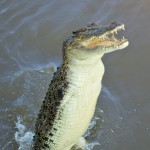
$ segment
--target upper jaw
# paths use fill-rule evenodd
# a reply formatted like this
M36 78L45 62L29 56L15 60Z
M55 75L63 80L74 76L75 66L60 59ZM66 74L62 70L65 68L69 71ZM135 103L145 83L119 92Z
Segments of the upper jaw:
M108 26L96 29L94 29L98 31L98 32L90 37L90 38L85 40L85 41L82 42L82 45L89 48L99 47L103 49L122 49L128 46L129 43L127 39L124 38L124 35L122 39L118 39L114 36L119 32L117 31L124 30L125 30L125 28L124 24L118 23L119 22L114 22L112 23Z
M125 25L117 22L114 22L112 23L108 26L106 27L105 32L100 36L104 36L104 37L109 35L110 34L116 34L119 32L117 31L124 30L125 30Z

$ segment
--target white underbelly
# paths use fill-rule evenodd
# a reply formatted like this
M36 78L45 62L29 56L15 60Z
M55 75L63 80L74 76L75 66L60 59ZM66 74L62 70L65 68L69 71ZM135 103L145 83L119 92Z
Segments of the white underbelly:
M62 119L56 122L54 126L55 127L60 129L56 132L55 131L55 135L53 138L59 143L58 145L58 149L60 148L63 150L63 146L64 148L67 147L69 145L74 145L77 141L84 133L87 129L95 111L95 108L97 100L101 87L101 83L97 81L96 85L91 87L87 86L80 88L73 94L75 95L70 96L70 100L66 102L61 111L61 113Z
M56 131L52 131L54 135L53 138L52 136L54 142L58 144L56 145L51 147L52 150L69 150L78 140L84 133L87 129L95 111L95 107L97 102L97 99L100 93L101 89L101 82L104 72L104 68L103 63L99 62L98 64L95 64L93 69L91 71L90 69L86 71L84 69L85 74L82 77L83 71L83 70L78 70L80 69L70 71L68 78L70 78L69 83L70 81L69 87L67 90L67 94L65 94L63 101L61 104L61 108L57 117L61 116L61 120L57 119L56 120L54 124L54 128L59 129Z

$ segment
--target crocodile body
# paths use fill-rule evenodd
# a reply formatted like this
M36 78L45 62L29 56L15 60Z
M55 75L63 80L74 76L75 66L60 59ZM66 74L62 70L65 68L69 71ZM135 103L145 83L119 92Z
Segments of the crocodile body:
M101 59L104 54L108 52L124 48L128 45L128 41L124 40L120 47L119 46L111 48L108 46L112 46L112 39L108 39L107 35L105 35L107 40L103 42L100 38L92 38L95 37L100 37L100 35L109 31L113 31L112 33L119 29L124 27L123 25L115 22L109 26L101 28L94 24L73 32L74 35L66 40L63 44L63 62L61 66L57 70L54 74L53 78L47 92L38 116L36 123L35 130L34 145L33 150L69 150L77 143L79 139L84 133L87 129L92 118L94 113L97 100L101 90L101 83L104 72L104 67ZM115 38L113 42L118 44ZM105 47L102 45L108 45Z

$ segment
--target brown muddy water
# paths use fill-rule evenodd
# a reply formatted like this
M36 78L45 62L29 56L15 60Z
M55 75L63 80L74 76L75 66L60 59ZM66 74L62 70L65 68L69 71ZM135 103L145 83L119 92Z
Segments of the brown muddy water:
M88 130L85 134L88 144L88 149L93 150L150 150L150 0L105 0L101 1L97 0L90 0L82 1L76 0L72 1L66 0L50 0L24 1L16 0L1 0L0 3L0 150L30 150L31 143L34 132L34 123L52 76L52 72L62 62L61 53L62 42L65 38L71 35L71 32L90 23L95 22L104 25L106 25L113 21L118 20L126 24L125 37L128 37L130 44L126 49L105 55L103 58L106 70L103 80L103 86L101 94L98 100L96 111L92 122ZM44 69L48 67L52 69Z

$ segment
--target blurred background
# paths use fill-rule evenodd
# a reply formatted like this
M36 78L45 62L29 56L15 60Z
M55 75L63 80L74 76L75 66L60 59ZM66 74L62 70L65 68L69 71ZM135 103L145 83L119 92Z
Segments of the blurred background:
M107 25L116 20L124 23L127 31L119 33L129 39L130 44L126 49L107 54L102 58L105 65L106 71L103 80L103 86L101 94L98 100L96 111L93 119L88 130L85 134L88 144L88 150L150 150L150 58L150 1L146 0L105 0L101 1L97 0L88 0L84 1L74 0L50 0L38 0L34 1L22 0L24 1L16 0L11 1L7 0L1 0L0 3L0 146L2 150L30 150L32 138L34 131L34 126L37 115L51 79L56 67L60 65L62 61L61 52L63 41L72 34L72 31L82 27L90 23L95 22L101 25Z

